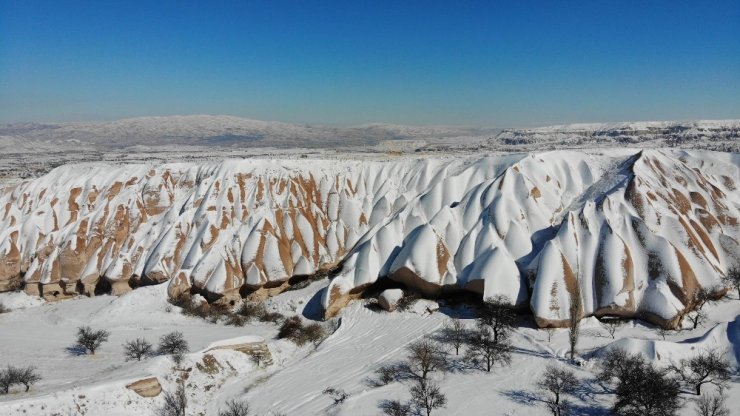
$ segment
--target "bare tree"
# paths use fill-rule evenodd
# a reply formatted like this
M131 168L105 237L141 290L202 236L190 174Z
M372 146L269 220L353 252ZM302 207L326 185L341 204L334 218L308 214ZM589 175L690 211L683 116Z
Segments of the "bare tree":
M554 365L548 365L537 385L539 390L543 393L544 401L549 409L553 416L560 416L566 414L569 402L562 397L574 393L578 385L577 378L573 372L565 369L562 369Z
M728 287L737 291L739 299L740 297L740 267L733 267L728 270L726 274L722 279L723 283Z
M391 416L411 416L411 406L398 400L385 400L380 403L379 407L383 412L384 415Z
M490 326L479 320L476 324L476 330L472 332L468 340L468 349L466 355L469 360L475 362L481 358L485 364L485 368L489 372L496 363L509 364L511 361L511 346L508 332L499 332L497 337Z
M165 392L163 396L164 402L163 406L158 411L158 416L186 416L187 401L187 397L184 386L183 384L179 383L175 392Z
M669 376L666 371L655 367L643 360L639 360L639 365L630 372L624 375L624 379L619 381L615 392L616 398L612 411L616 416L640 416L644 415L659 416L674 416L680 407L680 400L679 396L680 390L678 383Z
M553 336L555 332L555 328L549 327L547 328L545 328L546 334L547 332L548 339L548 343L551 342L552 334Z
M4 394L8 394L10 388L15 382L15 373L12 367L8 366L6 369L0 370L0 393Z
M425 380L430 372L441 370L445 369L447 363L444 351L433 341L429 339L422 339L414 342L406 348L408 352L407 359L409 371L418 378Z
M619 384L626 383L631 374L647 364L643 357L637 354L631 355L619 348L614 348L607 351L598 363L596 379L604 386L614 387Z
M571 295L569 311L569 334L570 356L571 361L574 361L577 343L578 342L580 322L580 317L582 309L581 304L580 287L575 293ZM577 287L579 287L578 283Z
M730 363L724 358L724 354L717 349L713 349L699 354L687 360L683 359L677 364L672 365L671 369L676 372L683 381L694 389L697 395L701 395L701 387L705 384L712 384L722 389L725 387L731 376L730 367Z
M158 350L159 354L166 355L181 355L187 353L189 350L188 342L184 338L183 332L175 331L164 335L160 339Z
M665 340L667 335L668 335L672 332L671 331L662 327L659 327L657 330L658 335L660 335L661 336L663 340Z
M0 370L0 393L7 394L12 386L15 384L21 384L25 386L25 390L27 393L32 385L41 380L41 377L33 366L24 367L20 368L8 365L5 369Z
M707 314L703 311L701 310L697 310L692 313L686 315L689 320L692 324L692 329L696 329L699 325L703 324L708 318Z
M240 401L233 399L231 399L226 402L226 409L220 410L218 416L249 416L249 404L245 401Z
M697 411L696 412L697 416L730 416L730 412L725 403L726 401L725 397L720 394L715 395L703 395L696 400Z
M390 364L382 366L375 370L376 375L378 380L377 380L379 385L386 385L398 379L403 372L402 366L395 364Z
M451 319L445 323L442 334L443 341L455 349L455 354L459 356L459 351L461 347L466 341L468 333L462 321L458 319Z
M491 298L486 299L482 306L478 320L479 321L492 329L494 339L498 340L500 336L505 338L514 327L516 320L516 315L512 309L510 299L502 295L498 295Z
M418 408L425 411L427 416L430 416L432 411L439 408L445 408L447 401L446 397L435 383L423 379L410 388L411 398L411 402Z
M617 319L608 319L603 322L607 331L613 340L614 338L615 340L615 334L621 325L621 321Z
M141 359L152 354L153 352L153 348L152 344L142 338L138 338L132 341L127 341L124 345L124 353L126 361L134 360L141 361Z
M694 291L692 298L692 302L697 311L698 310L702 309L705 304L713 300L713 297L710 291L704 288L699 288Z
M41 376L37 373L35 368L32 365L27 367L14 369L14 379L16 383L21 384L25 386L25 391L28 392L31 386L37 382L41 380Z
M93 330L88 326L78 327L77 339L76 341L78 347L90 352L90 354L94 354L102 344L108 340L110 333L106 330Z

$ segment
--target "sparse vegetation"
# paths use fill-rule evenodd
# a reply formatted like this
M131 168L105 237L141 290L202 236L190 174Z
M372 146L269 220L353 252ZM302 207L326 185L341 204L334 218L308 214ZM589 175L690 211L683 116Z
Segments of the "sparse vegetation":
M547 332L547 337L548 343L551 342L551 339L555 332L555 328L549 327L547 328L545 328L546 334Z
M480 359L484 362L486 370L490 372L495 363L509 364L511 360L511 351L510 334L517 319L507 297L498 296L485 301L479 317L476 321L476 327L467 338L467 347L466 358L476 364Z
M419 409L426 412L426 416L430 416L433 410L445 407L447 402L446 396L441 391L438 385L430 381L422 379L410 388L411 398L411 402Z
M189 351L189 346L187 341L184 337L182 332L176 331L163 335L160 339L158 350L158 354L165 355L181 356Z
M284 320L279 330L277 337L280 339L287 339L300 346L310 342L317 344L325 338L325 330L319 323L315 323L304 324L299 316L292 316Z
M730 364L719 350L716 349L703 352L689 359L684 359L670 367L681 379L685 383L694 390L697 395L701 395L701 389L703 385L708 384L714 385L721 389L725 387L731 376L730 368Z
M331 387L327 387L322 393L328 396L333 400L335 405L343 403L350 395L343 390Z
M410 310L413 305L421 298L417 293L411 292L404 292L404 296L399 299L396 304L396 308L401 311L406 311Z
M106 330L94 330L88 326L78 327L76 343L77 347L85 351L89 351L93 356L103 343L108 341L110 333Z
M722 280L724 285L729 288L736 290L739 298L740 298L740 267L732 267L728 269L727 273L723 276Z
M6 307L1 303L0 304L0 314L6 313L11 311L10 310L10 309Z
M457 319L451 319L446 322L441 334L443 342L451 347L455 349L455 355L459 355L459 349L466 343L468 336L468 332L461 320Z
M659 369L648 362L640 355L632 355L618 349L612 349L606 353L599 365L597 380L612 389L617 397L612 410L615 415L622 416L654 415L659 416L671 416L675 414L680 405L680 389L678 383L670 377L667 370Z
M186 416L187 404L187 397L184 386L183 384L179 383L177 388L174 393L170 392L165 392L163 396L164 402L161 408L159 408L157 415L160 416Z
M703 395L696 400L696 412L697 416L730 416L730 412L726 405L726 399L721 393L714 395Z
M226 402L225 409L219 411L218 416L250 416L249 405L246 401L242 401L231 399Z
M574 361L580 330L580 317L582 309L581 301L580 288L573 294L571 294L569 312L569 336L570 356L570 360ZM580 283L576 286L579 287Z
M410 416L412 410L410 405L402 402L398 400L383 400L379 406L385 416Z
M578 386L577 378L573 372L554 365L548 365L540 380L537 383L538 388L542 393L543 400L553 416L559 416L568 414L569 403L563 396L573 394Z
M138 338L131 341L127 341L124 345L124 353L126 361L134 360L141 361L142 358L149 356L153 354L153 348L152 344L145 340L146 339Z
M41 380L41 377L33 366L21 367L16 367L8 365L5 369L0 370L0 393L4 394L8 394L12 385L19 384L24 386L27 393L29 391L31 386Z
M401 366L394 364L391 364L382 366L375 370L375 374L379 385L386 385L396 380L400 377L403 372Z
M662 327L659 327L657 330L658 335L660 335L661 336L663 340L665 340L667 335L669 335L672 331L669 330Z
M612 339L615 339L615 334L622 324L620 320L611 318L613 319L608 319L603 321L605 328L609 334Z
M446 366L446 355L436 342L429 339L421 339L410 344L406 349L408 353L407 358L408 371L414 376L422 380L426 380L429 373L441 370L445 370Z
M696 329L700 325L707 321L708 317L706 313L702 310L697 310L693 312L686 315L689 320L692 324L692 329Z

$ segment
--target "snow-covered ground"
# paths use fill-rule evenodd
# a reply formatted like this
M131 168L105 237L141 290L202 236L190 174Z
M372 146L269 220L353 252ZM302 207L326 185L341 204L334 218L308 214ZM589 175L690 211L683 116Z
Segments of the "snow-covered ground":
M336 330L318 346L297 347L285 340L276 340L277 326L253 322L243 327L233 327L184 316L165 301L165 284L139 289L122 296L83 297L56 303L46 303L19 293L0 293L0 302L14 309L0 317L0 364L35 365L43 379L26 394L18 389L0 397L0 415L154 415L163 397L144 398L125 388L126 384L150 376L157 376L165 391L174 389L177 372L168 356L125 362L121 346L124 341L142 336L155 344L161 334L181 330L192 347L182 366L191 369L186 384L190 414L215 415L229 398L247 399L255 415L266 415L276 411L288 415L380 415L379 403L388 399L408 400L410 382L397 381L378 388L370 382L375 368L405 359L407 344L439 329L450 316L460 317L470 327L474 322L468 309L443 307L436 313L427 312L428 301L420 301L408 311L383 312L356 302L343 310L337 319ZM620 327L613 342L605 328L594 317L584 320L578 350L585 363L579 367L567 363L568 342L567 329L557 329L549 343L545 330L536 329L528 316L522 317L513 339L515 351L510 367L496 367L491 373L469 368L432 375L448 398L448 406L435 414L446 415L543 415L546 409L537 399L534 383L548 363L557 361L575 371L583 386L573 402L576 415L606 415L614 397L591 383L598 350L613 344L643 354L660 365L715 346L725 349L736 371L740 347L740 301L734 297L706 306L710 319L695 330L673 331L663 341L653 326L635 320ZM243 342L245 335L265 338L275 363L260 369L245 354L229 350L208 351L219 363L212 374L200 367L206 350L214 345ZM299 314L311 317L316 313L316 294L327 282L317 281L303 289L285 292L267 301L268 308L288 315ZM68 350L80 324L110 330L111 338L95 355L76 355ZM343 388L350 396L343 404L335 405L322 391L328 387ZM728 406L735 411L740 407L740 384L734 380L727 391ZM687 401L680 414L686 416L694 414L691 394L682 394Z

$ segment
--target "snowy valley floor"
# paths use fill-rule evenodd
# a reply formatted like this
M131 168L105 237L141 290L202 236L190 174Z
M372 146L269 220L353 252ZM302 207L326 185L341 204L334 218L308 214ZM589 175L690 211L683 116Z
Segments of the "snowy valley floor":
M360 300L348 306L327 328L338 328L316 348L312 346L297 347L285 340L276 340L277 325L252 322L241 328L184 316L166 301L166 284L141 288L120 297L104 296L46 303L21 293L0 293L0 303L13 310L0 315L0 368L7 364L36 366L43 379L27 393L16 387L9 395L0 395L0 415L155 415L163 397L143 398L124 386L148 376L157 376L165 391L174 390L176 381L171 359L163 356L125 363L121 345L127 340L142 337L156 345L160 336L173 330L183 331L191 350L181 367L192 368L186 381L190 415L215 415L229 398L246 399L257 416L280 412L287 415L380 415L379 402L388 399L408 400L410 382L394 382L377 388L368 382L377 367L404 359L406 344L440 329L449 316L461 317L471 328L474 320L465 309L441 308L437 313L427 313L428 301L419 301L410 311L389 313L368 308ZM568 338L566 329L557 330L549 343L545 331L535 329L525 316L513 337L516 352L509 367L497 367L490 373L461 367L457 371L432 375L448 398L447 407L432 414L441 415L546 415L544 404L538 402L534 384L548 363L557 361L575 371L583 385L574 403L577 415L606 415L614 397L593 383L594 351L613 342L631 351L638 351L661 364L685 357L702 348L717 346L726 350L736 372L727 392L729 409L740 410L740 383L737 378L737 362L740 355L740 301L734 296L706 307L710 319L698 329L673 332L663 341L652 326L636 321L621 326L614 342L601 324L592 318L583 321L579 352L585 363L580 367L567 364ZM209 351L217 361L217 371L203 371L198 365L210 343L246 336L264 337L275 363L261 369L244 353L228 350ZM266 301L269 309L289 315L316 316L317 292L329 282L320 281L300 290L286 292ZM82 325L107 329L112 335L96 355L76 355L68 349L74 344L76 328ZM321 392L328 387L342 388L351 396L339 406ZM693 394L682 394L686 402L680 415L694 415Z

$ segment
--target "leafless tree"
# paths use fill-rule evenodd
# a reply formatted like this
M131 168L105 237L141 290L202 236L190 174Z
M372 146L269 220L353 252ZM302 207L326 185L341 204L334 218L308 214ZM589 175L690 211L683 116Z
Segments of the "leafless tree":
M153 352L153 348L152 344L142 338L138 338L132 341L127 341L124 345L124 353L126 361L134 360L141 361L141 359L152 354Z
M17 383L24 385L26 393L27 393L32 385L41 380L41 376L37 373L35 368L31 366L15 369L15 376L14 378Z
M429 373L431 372L445 369L447 364L445 352L439 346L436 342L425 338L412 343L406 348L408 353L407 358L407 362L410 373L420 379L426 380Z
M447 402L446 397L435 383L423 379L410 388L411 398L411 402L418 408L425 411L427 416L430 416L433 410L445 407Z
M645 415L658 416L674 416L681 405L679 394L680 388L677 382L670 377L666 370L657 368L643 359L636 359L638 365L630 372L623 374L624 378L618 382L615 393L616 399L612 411L616 416L641 416Z
M551 342L551 339L555 332L555 328L549 327L547 328L545 328L548 338L548 343Z
M545 371L537 384L539 390L543 393L544 401L549 409L553 416L559 416L567 414L568 402L563 396L574 393L578 385L578 380L573 372L554 365L548 365Z
M14 378L14 374L9 365L6 369L0 370L0 393L4 394L8 394L10 388L15 382Z
M673 364L671 368L686 384L692 387L697 395L701 395L701 387L705 384L712 384L722 389L725 387L731 376L730 363L724 358L724 354L716 349L703 352L689 359L683 359L677 364Z
M730 416L730 412L726 405L726 399L721 393L716 395L703 395L696 400L697 411L696 412L697 416Z
M164 402L163 406L158 411L158 416L186 416L187 402L187 397L184 386L181 382L174 393L170 392L165 392L163 396Z
M598 363L597 374L596 379L605 386L614 387L619 384L626 383L631 374L647 364L643 357L639 355L632 355L619 348L614 348L607 351Z
M498 295L491 298L486 299L482 306L478 321L488 326L492 330L494 338L497 340L502 336L507 336L514 326L516 321L516 316L509 300L506 296Z
M220 410L218 416L250 416L249 405L246 401L242 401L231 399L226 402L226 409Z
M740 267L732 267L727 271L726 275L722 279L724 284L728 287L737 291L739 299L740 297Z
M696 329L699 325L703 324L708 318L707 314L702 310L697 310L692 313L686 315L689 320L692 324L692 329Z
M94 355L95 353L102 344L108 340L110 333L106 330L93 330L88 326L78 327L77 340L77 346Z
M485 368L489 372L496 363L507 364L511 363L511 352L512 348L509 339L509 333L500 331L497 336L491 326L479 320L476 324L476 330L472 332L468 340L468 347L466 355L469 360L475 362L481 358L485 364Z
M607 331L613 340L614 338L615 340L615 334L621 325L621 321L617 319L608 319L603 322Z
M455 349L455 354L459 356L459 350L466 342L468 333L462 321L458 319L451 319L445 323L442 334L443 341Z
M159 354L166 355L181 355L187 353L189 350L189 346L187 340L185 340L183 333L178 331L175 331L164 335L160 339L158 350Z
M398 400L385 400L380 403L379 407L383 412L384 415L391 416L411 416L411 406Z
M387 365L384 365L375 370L376 375L378 380L377 381L379 385L386 385L398 379L403 372L402 366L395 364L391 364Z
M580 320L581 310L582 312L581 302L580 289L571 295L569 311L569 334L570 356L572 362L575 358L575 353L579 335Z
M668 335L672 332L671 331L662 327L659 327L657 330L658 335L660 335L661 336L663 340L665 340L667 335Z

